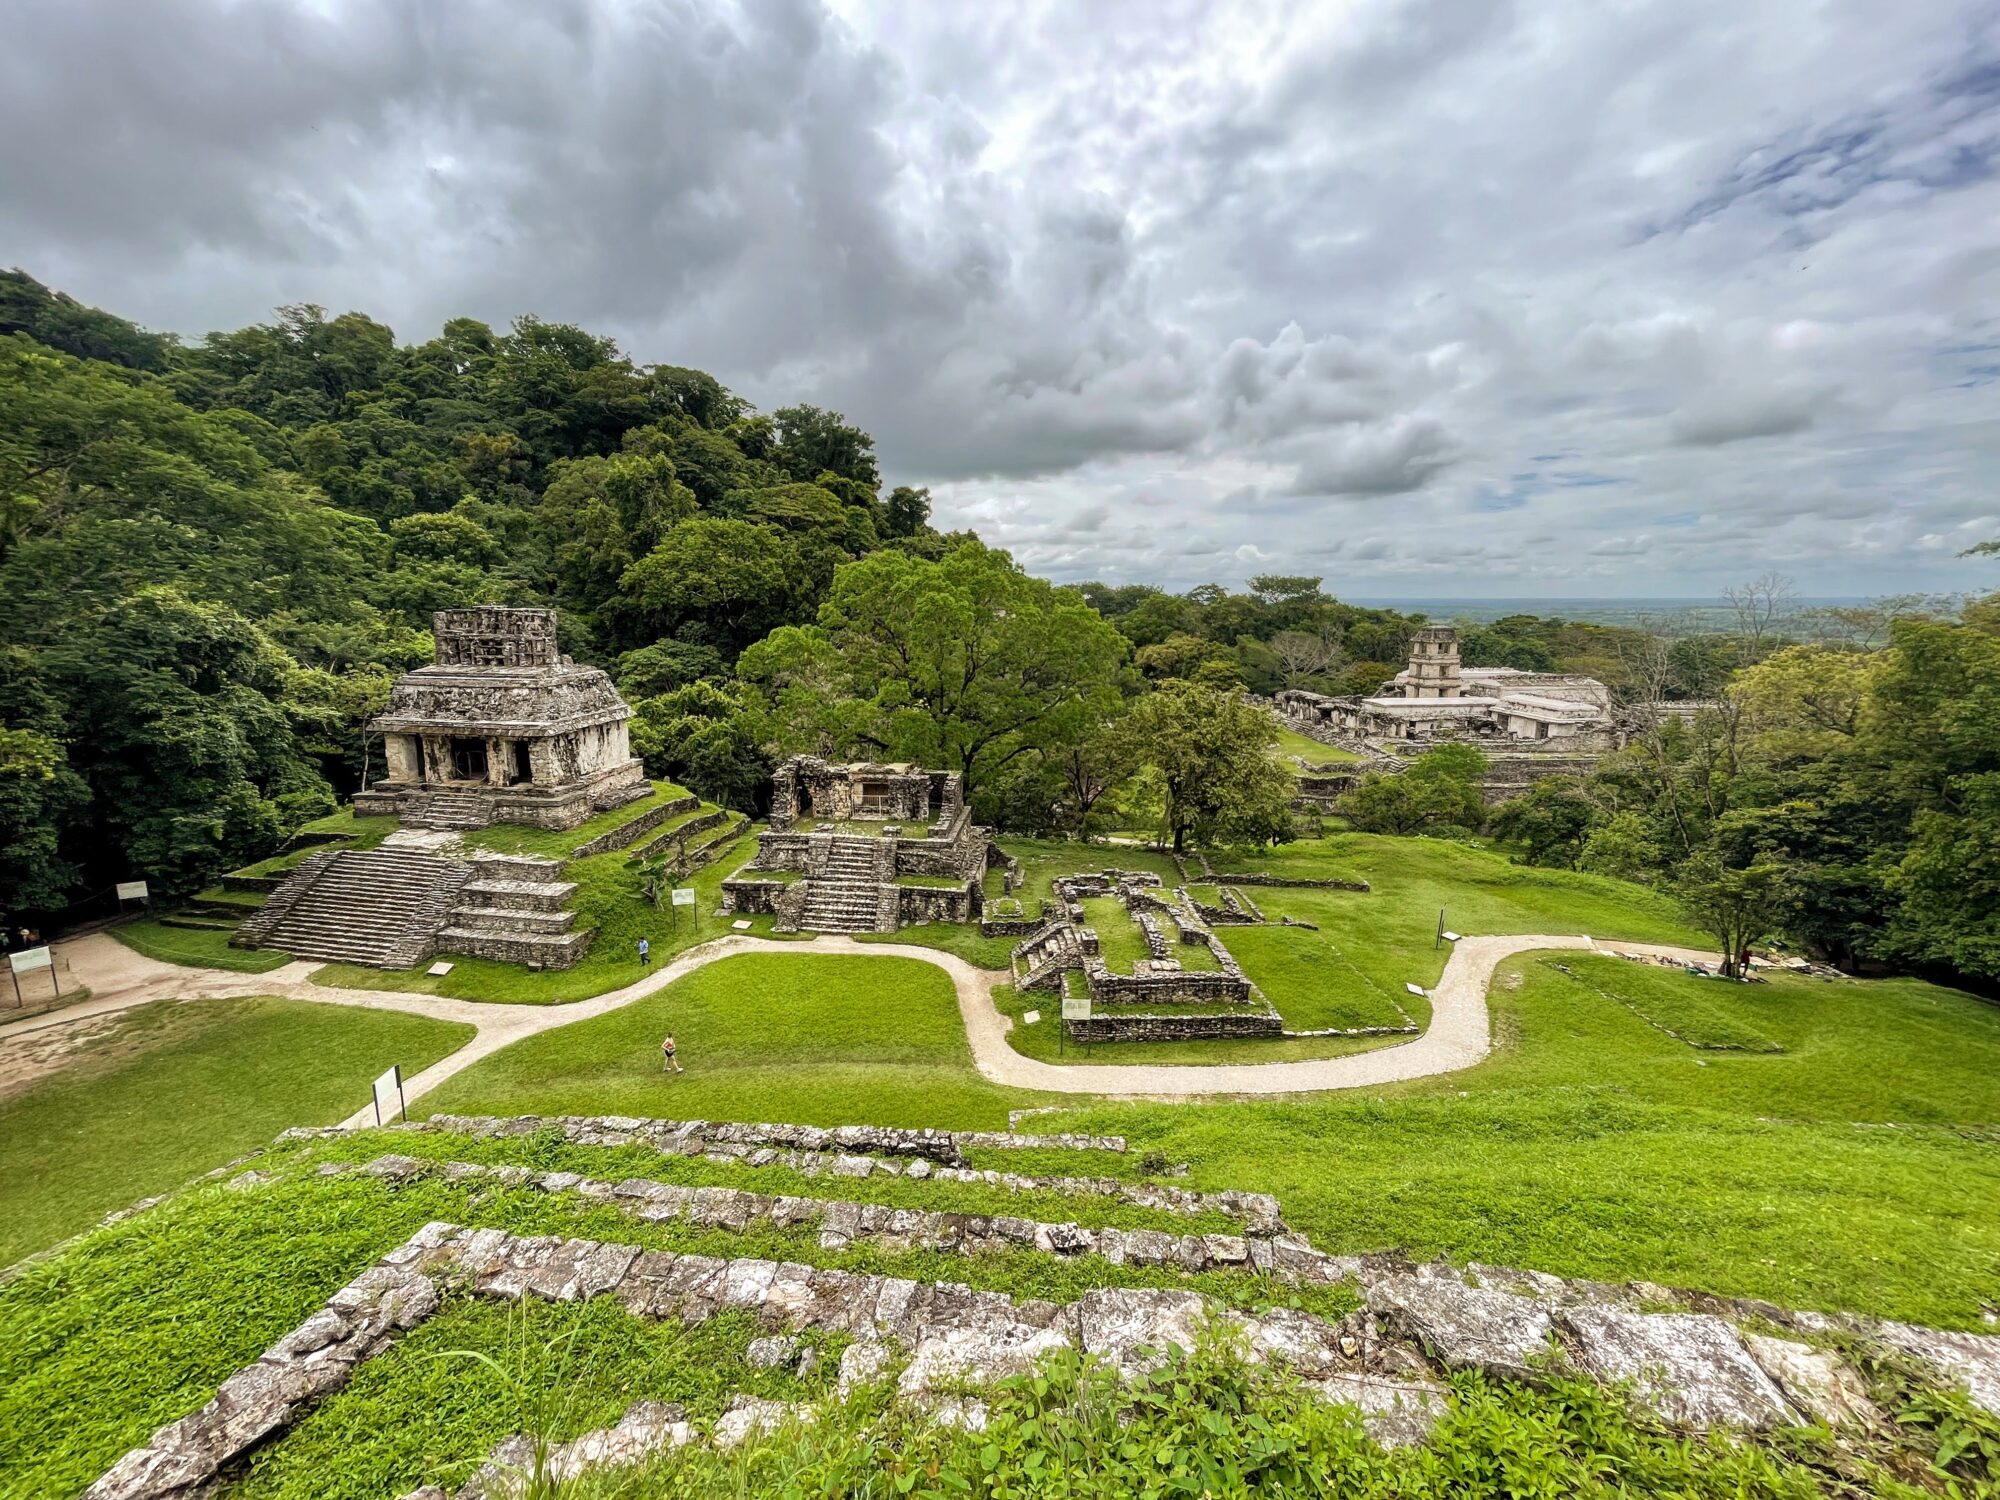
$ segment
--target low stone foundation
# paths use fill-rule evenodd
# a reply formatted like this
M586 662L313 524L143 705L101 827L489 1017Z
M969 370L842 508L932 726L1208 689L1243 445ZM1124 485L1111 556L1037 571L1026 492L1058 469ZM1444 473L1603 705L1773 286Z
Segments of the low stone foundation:
M1270 1010L1198 1015L1177 1015L1093 1013L1088 1019L1074 1019L1064 1022L1068 1036L1075 1041L1174 1041L1242 1038L1271 1038L1283 1036L1282 1018Z

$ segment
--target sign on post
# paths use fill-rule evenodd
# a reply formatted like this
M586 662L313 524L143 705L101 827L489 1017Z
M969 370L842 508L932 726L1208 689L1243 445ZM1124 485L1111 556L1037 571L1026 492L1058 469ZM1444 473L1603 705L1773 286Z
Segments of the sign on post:
M149 888L146 881L121 882L116 885L116 896L119 901L134 900L143 901L149 899Z
M52 949L46 945L21 950L10 955L10 965L14 973L19 974L41 969L53 969L53 958Z
M1061 1013L1064 1020L1088 1020L1091 1016L1091 998L1087 995L1076 997L1065 996L1062 1001Z
M52 949L45 945L18 951L8 956L10 977L16 997L17 1008L26 1005L20 986L19 975L47 968L50 973L55 996L60 997L59 979L54 965Z
M373 1081L373 1099L377 1126L387 1124L385 1113L392 1112L399 1117L404 1117L404 1099L399 1065L395 1065Z
M696 891L692 888L674 888L672 892L671 903L674 907L691 906L696 905Z

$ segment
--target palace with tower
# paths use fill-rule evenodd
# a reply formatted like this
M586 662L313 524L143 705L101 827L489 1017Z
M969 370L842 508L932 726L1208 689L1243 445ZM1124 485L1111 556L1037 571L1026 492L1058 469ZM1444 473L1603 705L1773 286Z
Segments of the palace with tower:
M1280 714L1297 726L1363 742L1381 742L1385 747L1446 740L1496 740L1518 745L1560 741L1558 748L1575 753L1609 750L1615 744L1615 724L1610 690L1604 683L1583 675L1462 666L1456 629L1446 626L1421 628L1413 638L1408 666L1374 696L1331 696L1289 689L1275 696Z

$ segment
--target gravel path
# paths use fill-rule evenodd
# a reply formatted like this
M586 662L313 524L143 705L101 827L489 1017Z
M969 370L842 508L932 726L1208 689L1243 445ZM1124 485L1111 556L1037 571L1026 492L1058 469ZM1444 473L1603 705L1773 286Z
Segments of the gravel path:
M1410 1042L1337 1058L1239 1065L1057 1065L1022 1057L1005 1040L1012 1023L993 1006L992 988L1011 979L1005 971L982 971L958 957L926 947L824 936L812 941L778 943L733 934L696 946L630 986L581 1001L557 1005L498 1004L402 992L325 987L309 982L319 963L299 961L259 974L175 966L147 958L101 932L61 945L73 974L94 991L91 1000L0 1028L0 1047L32 1034L156 1001L275 995L303 1001L407 1012L472 1025L477 1033L466 1045L403 1083L410 1101L513 1042L618 1009L720 958L751 951L909 958L937 966L952 978L975 1065L982 1076L1000 1085L1066 1094L1158 1098L1230 1094L1287 1094L1365 1087L1445 1073L1474 1065L1491 1050L1486 992L1496 965L1513 954L1533 950L1586 948L1713 960L1713 955L1652 945L1604 942L1569 934L1467 937L1458 942L1431 997L1432 1019L1424 1034ZM348 1124L372 1123L372 1109L363 1109Z

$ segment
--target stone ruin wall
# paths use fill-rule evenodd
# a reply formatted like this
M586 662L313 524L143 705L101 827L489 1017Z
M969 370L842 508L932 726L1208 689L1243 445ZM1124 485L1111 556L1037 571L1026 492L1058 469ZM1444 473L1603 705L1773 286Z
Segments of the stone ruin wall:
M1274 1013L1246 1012L1242 1013L1192 1016L1162 1015L1094 1015L1088 1019L1064 1021L1069 1038L1081 1042L1104 1041L1172 1041L1275 1037L1282 1035L1282 1020Z
M898 925L911 925L932 922L968 923L979 919L981 899L977 886L939 887L915 886L894 886Z

